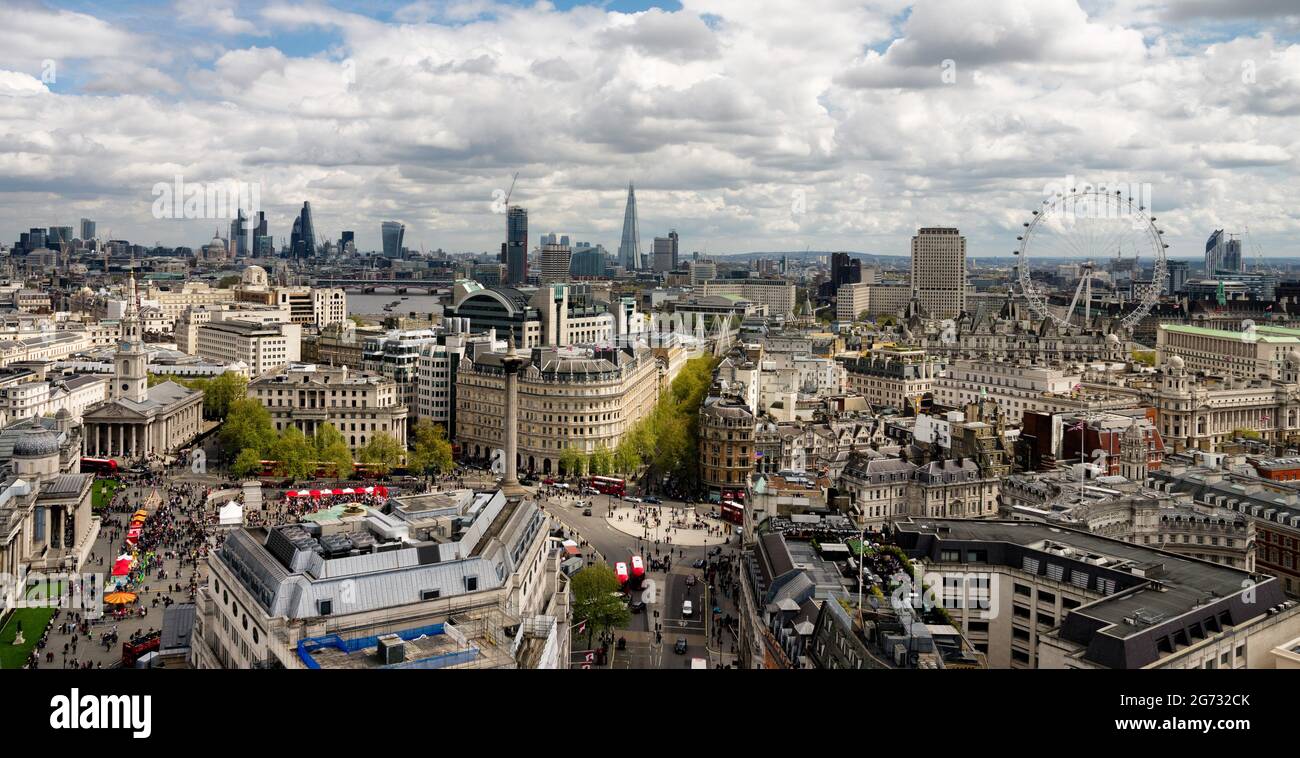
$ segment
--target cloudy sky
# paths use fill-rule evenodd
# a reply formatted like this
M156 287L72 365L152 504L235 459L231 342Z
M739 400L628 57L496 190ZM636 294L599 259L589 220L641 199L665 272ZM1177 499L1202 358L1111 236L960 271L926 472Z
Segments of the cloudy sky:
M216 0L119 2L3 0L0 17L0 238L8 243L29 226L76 225L81 216L97 219L100 233L144 243L200 245L225 221L153 218L156 183L255 184L278 245L302 200L312 202L319 236L353 228L361 248L378 247L381 220L404 221L410 247L495 251L504 237L504 217L493 213L494 201L519 172L512 200L529 208L532 237L555 230L617 249L627 182L636 183L643 241L676 227L686 252L827 249L903 254L917 226L956 225L967 235L971 255L1004 255L1047 187L1068 181L1146 185L1174 257L1199 255L1211 229L1247 230L1266 255L1300 255L1300 9L1296 0L710 0L527 3L484 0L419 0L407 3Z

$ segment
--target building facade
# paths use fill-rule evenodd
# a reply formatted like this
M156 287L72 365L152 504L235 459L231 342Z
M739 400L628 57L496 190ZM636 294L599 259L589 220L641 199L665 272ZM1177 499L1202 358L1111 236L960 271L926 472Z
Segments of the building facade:
M933 317L943 319L953 319L966 311L966 241L956 228L921 228L911 241L911 282L914 295Z
M653 410L657 397L661 365L654 352L643 344L617 348L534 348L529 365L518 373L519 433L517 456L518 470L545 474L574 472L562 471L561 458L566 448L586 457L601 448L613 452L626 432ZM501 363L504 353L480 352L461 362L456 378L455 440L462 446L463 454L478 459L490 459L504 448L505 376Z
M310 364L292 364L250 381L247 395L267 408L277 431L293 425L310 438L325 424L330 424L341 433L351 449L358 450L379 434L388 435L405 449L408 408L401 403L397 383L389 378L365 372L355 372L344 366L334 367Z

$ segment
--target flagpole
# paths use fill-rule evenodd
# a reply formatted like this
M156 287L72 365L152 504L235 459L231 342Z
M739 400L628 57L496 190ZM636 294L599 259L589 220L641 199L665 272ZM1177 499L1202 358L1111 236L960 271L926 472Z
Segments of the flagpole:
M1084 487L1086 460L1086 424L1081 420L1079 424L1081 436L1081 464L1079 481L1080 485L1080 490L1079 494L1081 503L1084 495Z

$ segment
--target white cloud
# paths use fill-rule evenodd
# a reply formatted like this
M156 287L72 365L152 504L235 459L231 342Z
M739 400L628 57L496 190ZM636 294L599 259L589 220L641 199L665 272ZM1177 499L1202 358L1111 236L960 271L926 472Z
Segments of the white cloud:
M1263 27L1208 45L1170 19L1174 5L1153 0L1109 0L1091 17L1073 0L884 1L683 0L681 10L625 14L587 5L561 11L545 3L525 7L481 1L410 3L387 23L323 4L274 1L258 8L225 2L182 16L183 27L213 32L180 45L167 29L150 29L27 4L0 9L0 20L14 41L0 52L0 235L92 210L119 236L193 246L211 237L211 222L157 222L149 216L149 187L182 172L188 181L258 181L275 236L283 237L300 202L311 199L323 235L354 228L363 247L377 245L380 220L401 218L414 245L493 251L503 235L503 219L491 213L492 192L520 174L514 197L530 208L532 226L617 246L626 182L636 181L645 238L676 226L687 250L838 249L902 253L917 226L952 222L968 233L973 254L1006 253L1020 219L1050 181L1069 175L1149 182L1176 255L1202 246L1208 221L1241 226L1293 253L1300 222L1292 199L1300 190L1293 159L1300 147L1300 47L1280 42ZM278 33L322 36L321 53L291 54L276 46ZM41 60L53 57L76 85L41 87ZM953 84L940 78L945 58L957 64ZM805 213L791 213L795 190L806 193ZM267 29L251 47L231 39Z
M175 0L174 6L177 13L177 20L183 25L200 27L224 35L261 35L267 33L251 21L238 16L238 0Z
M35 77L21 72L0 70L0 96L25 96L48 93L49 89L44 83Z

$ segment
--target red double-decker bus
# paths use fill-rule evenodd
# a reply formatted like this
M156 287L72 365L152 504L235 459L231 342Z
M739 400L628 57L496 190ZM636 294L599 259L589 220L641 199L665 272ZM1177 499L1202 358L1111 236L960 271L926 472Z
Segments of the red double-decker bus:
M156 631L133 641L124 642L122 646L122 666L128 668L134 666L139 658L149 652L160 650L161 632Z
M620 497L624 496L626 489L626 484L624 480L618 478L599 476L590 476L585 481L585 485L595 490L600 493Z
M116 461L106 458L100 458L82 457L80 463L81 473L92 473L106 475L115 475L118 471L118 467Z

